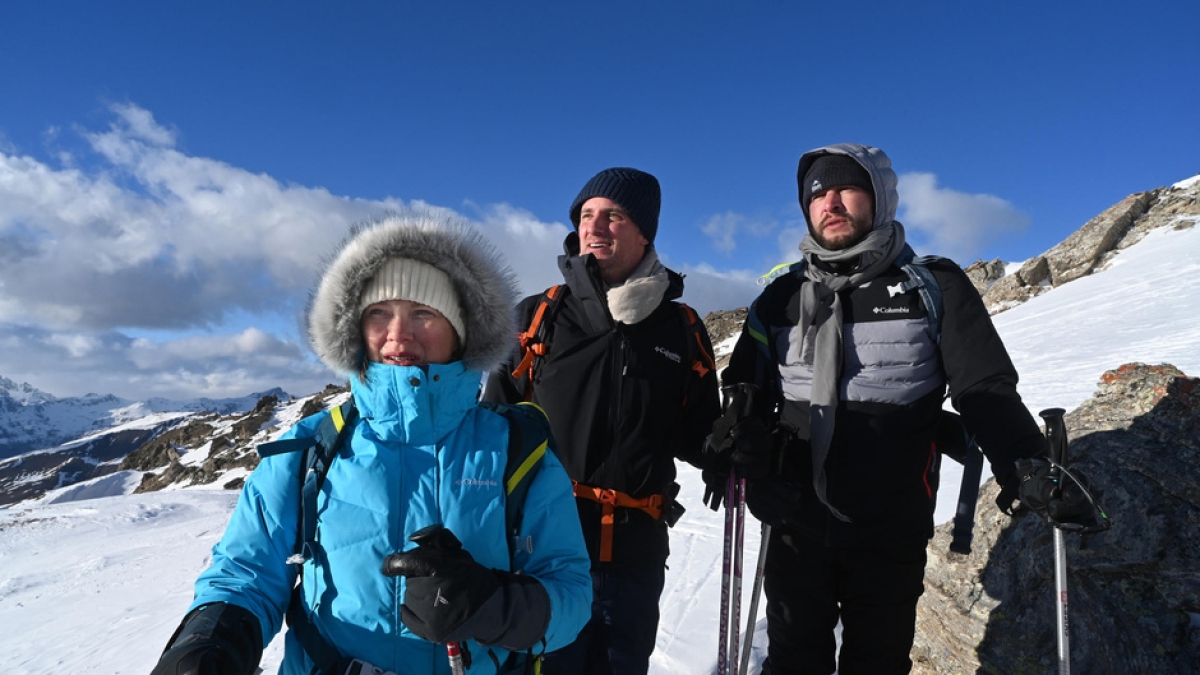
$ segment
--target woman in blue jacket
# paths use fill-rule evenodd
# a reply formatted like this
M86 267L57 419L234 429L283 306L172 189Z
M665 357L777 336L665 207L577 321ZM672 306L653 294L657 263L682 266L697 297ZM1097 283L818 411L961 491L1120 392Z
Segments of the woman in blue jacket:
M212 565L198 578L191 608L153 674L255 673L263 647L280 629L298 581L280 673L320 673L321 649L332 646L337 662L335 675L390 672L398 675L450 673L447 643L463 646L475 675L509 672L511 653L552 651L571 642L590 615L589 558L582 538L569 479L553 453L547 452L524 500L519 548L511 548L505 522L505 474L510 428L506 416L476 405L482 374L498 365L512 348L515 281L494 250L474 229L429 213L405 213L355 227L336 252L311 299L307 315L308 338L314 351L331 369L348 376L358 415L341 435L347 439L329 469L317 500L317 529L303 555L296 555L301 505L301 452L266 456L248 480L224 536L214 548ZM313 437L327 412L304 419L280 439ZM320 635L306 638L304 626Z

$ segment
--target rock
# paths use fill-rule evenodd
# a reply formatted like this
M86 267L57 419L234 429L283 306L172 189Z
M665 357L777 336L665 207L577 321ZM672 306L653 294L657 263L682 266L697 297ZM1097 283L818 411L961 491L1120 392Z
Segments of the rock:
M994 283L1005 276L1005 264L999 259L995 259L989 262L979 260L963 269L981 296L985 295Z
M1068 465L1090 477L1113 528L1084 540L1073 534L1066 535L1072 670L1088 674L1200 673L1200 382L1167 365L1129 364L1104 374L1097 395L1066 416L1069 438ZM999 488L991 478L981 490L972 554L968 557L948 553L950 524L939 526L929 549L925 594L919 604L913 673L1051 673L1057 668L1053 535L1050 527L1032 514L1010 518L994 505Z

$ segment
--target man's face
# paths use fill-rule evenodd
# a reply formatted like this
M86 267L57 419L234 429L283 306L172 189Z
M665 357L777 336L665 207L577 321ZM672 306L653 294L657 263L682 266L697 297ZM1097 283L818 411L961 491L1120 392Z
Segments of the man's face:
M874 213L874 201L870 192L862 188L854 186L835 186L829 189L814 195L808 209L810 221L809 230L814 239L823 247L830 250L842 250L850 247L862 240L873 229Z
M641 261L649 243L627 213L616 203L604 197L593 197L584 203L580 212L580 223L578 228L581 255L592 254L597 260L602 277L607 283L614 284L625 281Z

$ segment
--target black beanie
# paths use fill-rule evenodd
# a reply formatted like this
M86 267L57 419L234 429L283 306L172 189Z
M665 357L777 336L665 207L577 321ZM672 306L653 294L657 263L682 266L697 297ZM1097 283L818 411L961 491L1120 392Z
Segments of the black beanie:
M570 218L575 228L579 227L581 210L584 203L594 197L606 198L618 204L632 219L641 233L652 246L656 235L661 202L661 192L658 180L651 174L632 168L611 168L600 172L591 178L579 193L570 207Z
M874 191L870 175L855 159L847 155L833 154L826 154L815 159L800 182L801 204L806 213L814 195L831 188L841 186L853 186L863 188L874 197Z

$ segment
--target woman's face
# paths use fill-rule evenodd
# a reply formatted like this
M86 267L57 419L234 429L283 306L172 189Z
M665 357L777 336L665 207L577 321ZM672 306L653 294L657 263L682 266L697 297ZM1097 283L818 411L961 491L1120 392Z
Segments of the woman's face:
M406 300L388 300L369 305L362 313L362 329L368 358L371 362L407 366L435 363L442 364L452 361L460 348L460 341L452 325L440 311L426 305Z

